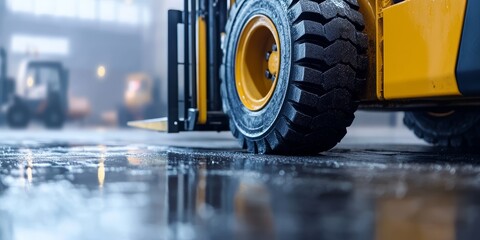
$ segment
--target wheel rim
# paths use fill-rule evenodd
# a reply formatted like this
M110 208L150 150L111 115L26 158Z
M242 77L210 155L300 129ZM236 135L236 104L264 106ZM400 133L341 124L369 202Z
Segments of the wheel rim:
M272 21L265 15L254 15L247 23L243 29L240 37L236 53L235 72L235 81L237 92L243 105L248 109L252 111L258 111L264 108L270 100L276 87L280 71L280 61L281 51L278 33L276 28Z

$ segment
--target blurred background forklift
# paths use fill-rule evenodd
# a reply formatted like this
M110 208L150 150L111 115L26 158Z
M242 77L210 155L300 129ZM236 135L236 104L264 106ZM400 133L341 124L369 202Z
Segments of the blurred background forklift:
M156 82L151 76L144 73L133 73L128 75L125 82L125 87L123 99L123 104L118 108L117 113L118 120L117 124L120 126L127 126L128 121L134 121L153 118L159 115L160 109L159 94Z
M67 95L68 85L68 71L61 63L56 61L34 60L30 60L22 62L19 68L17 79L7 77L8 61L7 52L2 47L0 50L1 71L0 82L0 105L7 124L12 128L26 128L31 121L35 119L42 121L47 128L61 128L64 124L68 116L68 99Z

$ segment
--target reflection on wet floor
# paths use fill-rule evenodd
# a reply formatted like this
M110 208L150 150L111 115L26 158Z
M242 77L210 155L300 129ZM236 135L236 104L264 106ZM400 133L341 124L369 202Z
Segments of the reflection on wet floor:
M478 239L480 219L480 153L446 152L440 149L417 146L345 146L316 157L292 157L251 155L238 151L214 151L159 147L144 145L92 145L65 143L40 144L33 142L20 147L5 144L0 147L2 154L0 178L0 239L246 239L394 239Z

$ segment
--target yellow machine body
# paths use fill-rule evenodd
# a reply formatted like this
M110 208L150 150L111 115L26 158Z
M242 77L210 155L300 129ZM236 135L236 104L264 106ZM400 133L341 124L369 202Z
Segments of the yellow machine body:
M368 83L365 96L370 100L390 100L411 99L431 97L460 96L455 73L459 48L461 39L466 6L466 0L408 0L395 4L390 0L359 0L360 8L365 19L366 27L365 31L369 38L369 48L370 66ZM375 95L376 99L368 98Z
M383 86L385 99L397 99L446 96L457 96L461 95L458 88L455 73L466 7L466 0L436 0L432 1L418 0L409 0L383 9L383 56L384 73Z

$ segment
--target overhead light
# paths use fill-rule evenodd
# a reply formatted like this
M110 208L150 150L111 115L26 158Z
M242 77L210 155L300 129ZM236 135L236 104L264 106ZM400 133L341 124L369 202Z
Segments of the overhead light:
M27 86L28 88L32 88L35 84L35 80L34 80L33 76L29 76L27 79Z
M105 66L101 65L99 65L97 69L97 77L101 79L103 79L106 75L106 70Z

